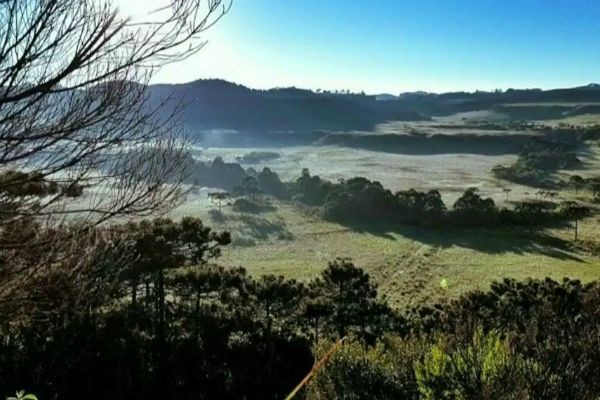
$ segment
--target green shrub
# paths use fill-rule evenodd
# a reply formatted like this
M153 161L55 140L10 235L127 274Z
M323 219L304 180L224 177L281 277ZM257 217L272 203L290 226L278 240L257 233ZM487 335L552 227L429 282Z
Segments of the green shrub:
M398 338L386 338L374 346L366 348L357 342L352 342L343 346L329 361L309 386L309 398L317 400L336 399L361 400L408 399L419 399L419 393L412 366L412 361L421 350L417 341L405 341Z
M508 344L497 332L491 332L486 334L479 327L470 339L464 342L453 343L446 338L442 338L432 345L422 358L415 363L415 373L418 386L423 398L428 400L443 399L509 399L518 398L517 393L526 391L524 378L515 367L522 362L521 358L512 354Z

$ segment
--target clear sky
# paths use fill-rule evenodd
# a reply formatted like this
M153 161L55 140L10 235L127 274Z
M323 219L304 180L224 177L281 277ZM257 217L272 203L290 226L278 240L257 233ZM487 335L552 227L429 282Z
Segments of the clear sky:
M550 88L574 86L600 81L600 0L234 0L230 12L204 36L209 42L202 52L183 63L163 69L155 78L155 82L184 82L202 78L221 78L257 88L292 86L307 88L364 90L369 93L412 91L417 90L438 91L528 87ZM150 0L117 0L123 11L130 12Z

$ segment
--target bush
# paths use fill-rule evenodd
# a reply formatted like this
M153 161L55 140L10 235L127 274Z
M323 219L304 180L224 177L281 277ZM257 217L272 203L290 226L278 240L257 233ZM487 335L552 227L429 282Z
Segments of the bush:
M420 399L412 363L422 351L418 341L387 337L372 347L366 347L356 342L352 342L345 345L331 358L310 386L309 398L317 400L339 399L368 400L407 399ZM328 342L326 346L322 346L323 352L332 345Z
M577 168L581 166L581 162L574 153L574 144L560 141L537 139L532 139L530 143L522 150L516 162L512 165L507 167L498 165L493 168L492 172L497 178L517 183L522 184L540 187L553 187L555 183L549 175L557 170ZM576 138L575 134L572 138Z
M257 200L253 201L242 198L235 200L232 206L232 209L237 212L244 213L256 214L265 212L273 211L277 209L272 205L264 200Z
M258 173L256 178L257 180L259 190L267 194L277 198L287 198L287 188L281 181L276 173L266 167L259 173Z
M231 245L237 247L252 247L256 246L256 242L253 237L245 236L235 236L232 241Z
M436 343L432 344L419 361L415 362L415 368L416 380L423 399L431 400L440 399L511 399L520 398L525 393L529 392L527 385L528 381L521 370L520 365L525 362L520 356L512 354L508 342L502 339L499 334L493 331L486 334L479 327L467 341L457 341L455 337L442 337Z
M236 157L236 161L240 163L250 164L254 164L261 163L265 161L270 161L275 160L280 158L280 154L275 152L261 151L254 151L244 155L240 157Z

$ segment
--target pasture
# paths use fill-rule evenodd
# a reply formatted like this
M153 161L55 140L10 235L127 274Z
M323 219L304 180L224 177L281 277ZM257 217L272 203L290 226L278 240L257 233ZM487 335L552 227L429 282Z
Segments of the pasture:
M473 289L486 289L492 281L508 277L522 279L530 277L559 279L569 277L590 281L600 277L600 257L583 250L572 242L573 233L570 226L533 232L526 229L433 229L365 223L355 226L346 226L324 220L313 210L286 202L273 201L274 210L258 214L242 214L234 212L226 205L221 214L207 196L211 189L203 188L193 194L172 214L200 216L215 229L232 231L233 243L224 249L219 264L245 267L253 275L274 274L305 281L316 276L335 257L347 257L368 271L378 284L381 292L395 306L410 306L456 296ZM489 171L497 164L509 165L515 162L517 155L442 154L438 155L407 155L331 146L294 146L265 148L199 148L194 153L199 159L209 161L218 156L230 162L253 151L266 151L278 153L280 158L241 166L259 171L266 166L279 175L282 181L295 181L306 166L312 174L331 181L361 176L376 180L393 191L413 188L422 191L437 189L448 207L469 187L478 187L482 195L492 197L498 206L510 206L512 201L536 198L538 189L495 179ZM466 113L414 123L394 122L379 125L372 134L458 133L499 134L494 124L502 115L492 118L491 111ZM600 168L600 149L595 145L577 155L583 162L580 170L558 171L555 176L566 182L572 173L587 177L595 176ZM600 233L598 216L592 216L579 223L579 235L582 241L595 241ZM554 201L573 200L588 201L589 196L564 187ZM508 129L502 134L517 135L521 132ZM489 126L476 126L483 121L489 121Z

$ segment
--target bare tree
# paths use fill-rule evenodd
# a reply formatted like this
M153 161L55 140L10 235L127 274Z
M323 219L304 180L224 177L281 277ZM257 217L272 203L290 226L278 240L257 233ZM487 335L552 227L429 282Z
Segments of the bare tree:
M77 186L87 188L82 199L73 200L64 190L40 198L36 196L7 196L9 188L28 184L32 174L14 174L15 179L3 179L0 188L2 225L6 226L22 218L76 214L94 225L118 215L145 215L166 210L179 199L185 143L174 120L178 107L170 106L166 116L164 106L173 99L150 99L146 85L153 74L163 65L183 60L203 47L200 35L228 10L221 0L169 0L169 4L149 14L147 20L137 21L122 18L109 1L89 0L3 0L0 4L0 171L36 171L35 178L52 180L68 188Z
M151 78L163 65L183 60L203 48L202 33L222 17L230 6L229 0L164 0L165 4L138 20L123 18L110 0L0 0L0 293L15 293L15 280L23 281L34 276L39 266L66 264L77 278L86 251L101 242L101 247L110 247L110 240L86 240L85 235L103 235L89 228L118 217L144 216L166 212L182 199L182 179L185 173L186 142L176 117L181 105L176 99L152 97L146 88ZM78 253L72 260L67 258Z

